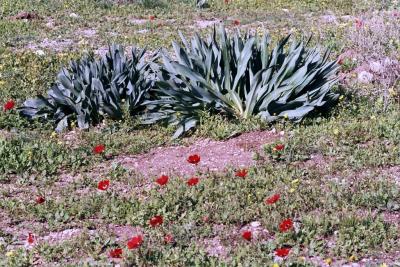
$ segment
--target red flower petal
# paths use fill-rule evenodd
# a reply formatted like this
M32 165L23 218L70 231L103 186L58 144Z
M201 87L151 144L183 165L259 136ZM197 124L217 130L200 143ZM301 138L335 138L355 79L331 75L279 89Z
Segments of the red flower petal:
M275 255L279 257L284 257L288 256L288 255L290 252L290 248L280 248L275 250Z
M284 144L278 144L275 146L275 150L280 151L281 151L285 148Z
M34 201L38 204L41 204L45 202L45 198L42 196L37 196L36 200Z
M200 156L196 154L192 154L194 155L190 155L187 160L189 163L194 164L198 164L200 161Z
M279 228L280 232L284 232L288 231L293 228L293 221L290 219L286 219L284 220L280 223Z
M105 145L101 144L96 146L93 148L93 153L96 154L100 154L104 152L105 150Z
M117 248L110 250L109 255L112 258L121 258L122 256L123 251L122 248Z
M143 241L143 237L140 235L136 236L135 236L130 239L127 243L128 250L129 249L135 249L139 247L142 243Z
M149 224L153 227L160 225L163 223L163 217L159 215L157 215L150 219Z
M164 239L165 243L170 244L174 243L174 239L173 235L169 234L168 234L166 235L165 235Z
M233 23L234 26L239 26L240 25L240 21L238 20L234 20Z
M29 244L33 244L35 240L34 235L31 233L29 233L28 236L27 241Z
M187 182L187 183L189 186L193 186L197 184L198 184L199 180L199 178L195 177L190 178Z
M248 170L246 169L242 169L240 170L239 170L234 174L238 177L245 178L247 176L248 172Z
M152 21L156 18L155 17L154 15L150 15L149 18L150 21Z
M3 107L5 112L6 111L13 109L15 106L15 102L12 100L10 100L6 102Z
M252 232L250 231L244 231L242 234L242 238L248 241L250 241L252 238Z
M162 186L168 183L169 177L166 175L161 175L157 180L156 178L156 183L157 183Z
M98 185L98 189L104 191L108 189L110 184L110 181L108 180L103 180L99 182Z
M278 194L276 194L266 199L266 203L271 205L272 204L276 203L280 198L280 195Z

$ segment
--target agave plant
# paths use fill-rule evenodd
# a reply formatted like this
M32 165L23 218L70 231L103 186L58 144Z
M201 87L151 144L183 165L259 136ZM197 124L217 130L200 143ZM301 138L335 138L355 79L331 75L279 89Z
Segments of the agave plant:
M96 60L91 56L87 56L80 60L71 62L69 69L63 68L57 76L57 81L48 92L48 97L39 96L35 99L28 99L24 104L20 111L22 115L31 119L36 118L43 118L49 120L53 120L56 124L56 130L61 131L68 126L70 119L76 119L80 128L87 128L91 125L98 124L106 116L115 119L120 119L123 114L121 107L122 99L127 99L131 113L135 113L145 98L152 83L149 65L144 60L145 50L141 50L133 48L129 59L124 53L124 49L120 46L115 45L110 47L108 52L103 58Z
M331 91L332 86L337 80L336 75L339 65L334 61L329 61L329 49L321 55L319 48L307 48L309 41L305 42L290 41L290 35L283 39L271 50L269 36L265 35L261 38L247 34L243 38L238 31L229 38L223 25L219 30L214 29L213 33L205 41L197 34L192 38L190 44L181 33L182 45L172 42L176 60L165 54L163 56L163 64L158 74L157 89L158 99L146 101L148 112L144 118L144 123L152 123L162 120L166 120L170 123L179 125L174 137L178 136L197 125L203 111L215 113L220 113L241 118L256 116L270 122L283 117L293 121L299 121L313 110L330 107L339 97Z

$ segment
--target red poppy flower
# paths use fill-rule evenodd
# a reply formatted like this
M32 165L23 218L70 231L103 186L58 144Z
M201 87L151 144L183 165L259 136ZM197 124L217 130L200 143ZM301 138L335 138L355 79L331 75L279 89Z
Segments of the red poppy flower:
M234 174L238 177L245 178L247 176L248 170L246 169L242 169L240 170L239 170Z
M286 219L284 220L280 223L279 228L280 232L285 232L289 230L293 227L293 221L290 219Z
M224 0L224 3L227 4L229 3L229 0Z
M128 250L129 249L135 249L139 247L142 243L143 241L143 237L140 235L139 235L132 237L127 243Z
M280 248L275 250L275 255L279 257L284 257L288 256L288 255L290 252L290 248Z
M110 250L109 255L112 258L121 258L122 256L123 251L122 248L117 248Z
M150 15L149 18L150 21L152 21L156 18L155 17L154 15Z
M162 224L163 222L163 217L159 215L156 215L158 216L153 216L155 217L151 218L149 222L152 227L154 227Z
M199 178L195 177L190 178L187 182L187 183L189 186L193 186L197 184L198 184L199 180Z
M240 21L238 20L234 20L233 23L234 26L239 26L240 25Z
M170 244L174 243L174 239L173 235L169 234L168 234L166 235L165 235L164 239L165 243Z
M101 144L96 146L93 148L93 153L96 154L100 154L104 152L105 150L105 145Z
M101 180L103 181L99 181L98 185L98 189L102 191L104 191L108 189L109 188L110 182L109 180Z
M6 102L3 107L5 112L6 111L13 109L15 106L15 102L12 100L10 100Z
M194 164L198 164L200 161L200 156L196 154L192 154L194 155L190 155L187 160L189 163Z
M277 151L281 151L285 148L284 144L278 144L273 148Z
M252 232L250 231L244 231L242 234L242 238L248 241L250 241L252 238Z
M266 199L266 203L271 205L272 204L276 203L280 198L280 195L278 194L276 194Z
M31 233L29 233L28 236L27 241L29 244L33 244L35 240L34 235Z
M156 183L157 183L162 186L168 183L169 177L166 175L161 175L157 180L156 178Z
M45 202L45 198L42 196L37 196L36 200L34 201L38 204L41 204Z

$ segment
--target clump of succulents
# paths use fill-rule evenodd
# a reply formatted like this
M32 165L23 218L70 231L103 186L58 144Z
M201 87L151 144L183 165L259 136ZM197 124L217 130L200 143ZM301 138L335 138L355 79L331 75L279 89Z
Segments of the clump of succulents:
M197 34L191 39L190 44L181 34L182 46L174 41L173 46L176 60L166 54L162 55L163 63L158 73L157 90L157 98L146 101L147 113L144 117L144 123L154 123L163 120L179 126L175 134L175 138L198 125L202 111L217 113L232 117L246 118L257 116L269 122L284 118L294 121L299 121L312 111L328 108L337 101L338 95L332 92L331 88L337 80L336 73L339 67L336 61L329 61L329 50L321 54L318 48L307 48L308 43L291 41L289 36L283 39L272 49L269 36L265 35L261 38L247 34L242 37L238 31L229 38L225 30L222 25L218 32L215 28L213 33L205 41Z
M129 58L125 55L123 47L116 45L110 47L108 53L100 59L96 59L89 55L80 60L70 62L69 69L63 68L57 76L56 82L48 92L48 97L40 96L34 99L28 99L24 104L20 111L22 115L31 119L37 118L42 119L51 120L55 122L57 131L61 131L67 127L72 120L76 120L80 128L87 128L91 125L95 125L101 122L105 116L115 119L120 119L123 114L121 107L122 99L128 103L130 112L134 114L141 108L141 104L147 96L152 84L150 65L144 61L145 50L133 48Z
M204 112L245 119L252 117L258 117L268 122L283 118L297 122L312 112L329 108L337 101L338 95L331 90L337 79L336 73L339 67L336 61L329 61L329 49L323 53L316 47L308 47L308 42L296 42L288 36L280 41L276 46L271 47L271 41L268 35L260 36L247 34L243 36L238 32L228 37L223 25L204 40L197 34L189 41L181 34L182 44L173 42L174 58L163 52L156 56L163 60L160 64L154 57L146 63L144 58L145 50L133 49L130 57L126 56L121 46L112 46L104 57L100 59L87 56L80 60L71 62L69 69L62 69L47 97L41 96L26 101L21 109L21 114L29 118L38 118L55 121L58 131L65 129L71 120L76 120L81 129L100 123L105 117L120 119L123 115L122 103L125 99L132 116L139 115L145 125L163 121L178 127L173 137L178 137L197 126Z

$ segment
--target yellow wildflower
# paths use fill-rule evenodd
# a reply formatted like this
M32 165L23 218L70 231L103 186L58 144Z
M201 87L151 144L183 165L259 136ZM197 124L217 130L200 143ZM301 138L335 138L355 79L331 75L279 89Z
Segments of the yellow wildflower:
M344 95L340 95L339 98L340 102L341 101L344 99Z
M296 189L294 188L290 188L289 192L291 193L295 192Z
M356 261L357 259L358 258L354 255L352 255L349 257L349 261L352 262Z
M9 257L15 256L13 255L15 254L13 250L6 252L6 256Z
M389 266L385 263L383 263L379 266L382 267L387 267Z
M330 258L325 259L324 261L327 265L331 265L332 263L332 259Z
M392 96L396 96L397 94L397 92L392 88L391 87L388 91L391 97Z
M284 114L284 118L287 119L288 119L288 114L286 114L288 113Z
M334 136L335 135L338 135L339 133L339 131L336 127L333 131Z
M56 138L57 137L57 133L56 132L52 132L51 134L51 138Z
M293 179L291 183L293 184L297 184L299 181L299 179L294 179L294 181Z
M279 267L279 264L277 263L275 263L271 266L274 267Z

